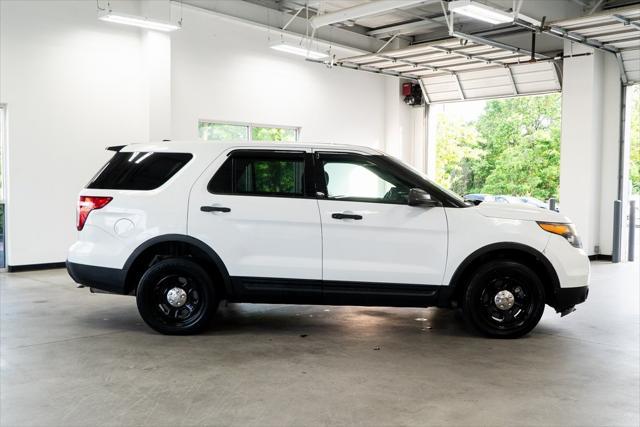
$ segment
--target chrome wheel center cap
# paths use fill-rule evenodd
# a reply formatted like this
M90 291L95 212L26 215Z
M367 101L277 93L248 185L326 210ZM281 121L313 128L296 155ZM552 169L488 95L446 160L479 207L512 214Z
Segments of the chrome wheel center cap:
M174 307L182 307L186 302L187 298L187 294L182 288L174 287L168 291L166 298L169 304Z
M501 310L508 310L512 308L515 302L514 297L512 293L506 290L502 290L497 293L494 298L494 302L497 307Z

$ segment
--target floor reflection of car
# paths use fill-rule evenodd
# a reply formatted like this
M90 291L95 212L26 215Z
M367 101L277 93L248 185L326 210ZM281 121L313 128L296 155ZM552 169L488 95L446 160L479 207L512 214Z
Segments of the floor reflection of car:
M486 194L468 194L464 196L464 200L467 202L473 203L474 205L478 205L483 202L488 201L495 201L494 197L492 195Z

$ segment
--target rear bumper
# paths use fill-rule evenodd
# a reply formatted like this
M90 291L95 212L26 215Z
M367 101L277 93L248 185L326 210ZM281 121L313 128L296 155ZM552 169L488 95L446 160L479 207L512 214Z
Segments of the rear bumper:
M589 288L588 286L581 286L583 287L561 288L557 289L555 293L555 299L553 307L555 308L557 312L562 312L578 304L585 302L588 296Z
M66 265L68 273L75 282L80 284L112 293L121 294L125 294L125 275L123 270L111 268L95 266L84 264L74 263L67 260Z

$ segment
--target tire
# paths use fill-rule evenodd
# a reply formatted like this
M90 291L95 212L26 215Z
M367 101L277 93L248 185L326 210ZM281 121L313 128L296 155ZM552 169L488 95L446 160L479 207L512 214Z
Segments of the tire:
M486 336L496 338L517 338L527 334L537 325L541 318L545 307L545 297L544 286L536 273L525 265L514 261L504 260L496 260L483 265L476 271L464 293L463 311L466 322L477 331Z
M209 320L217 308L218 302L213 284L209 275L200 265L193 261L183 258L171 258L159 262L151 266L143 275L138 285L136 296L138 310L145 323L158 332L170 335L185 335L199 333L207 326Z

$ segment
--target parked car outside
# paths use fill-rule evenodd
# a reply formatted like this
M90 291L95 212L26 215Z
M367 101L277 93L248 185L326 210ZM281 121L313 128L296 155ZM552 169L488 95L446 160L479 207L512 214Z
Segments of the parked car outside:
M488 201L495 201L493 196L488 194L468 194L464 196L464 200L468 202L475 204L473 205L478 205L483 202Z
M75 282L115 294L135 295L141 318L152 328L164 334L189 334L204 330L222 299L231 302L461 308L468 325L489 337L514 338L528 333L538 324L547 303L563 316L587 299L590 264L572 222L561 214L523 204L513 205L486 202L474 207L403 163L379 151L359 146L316 144L167 142L113 147L115 154L80 193L77 212L78 239L69 250L67 268Z

